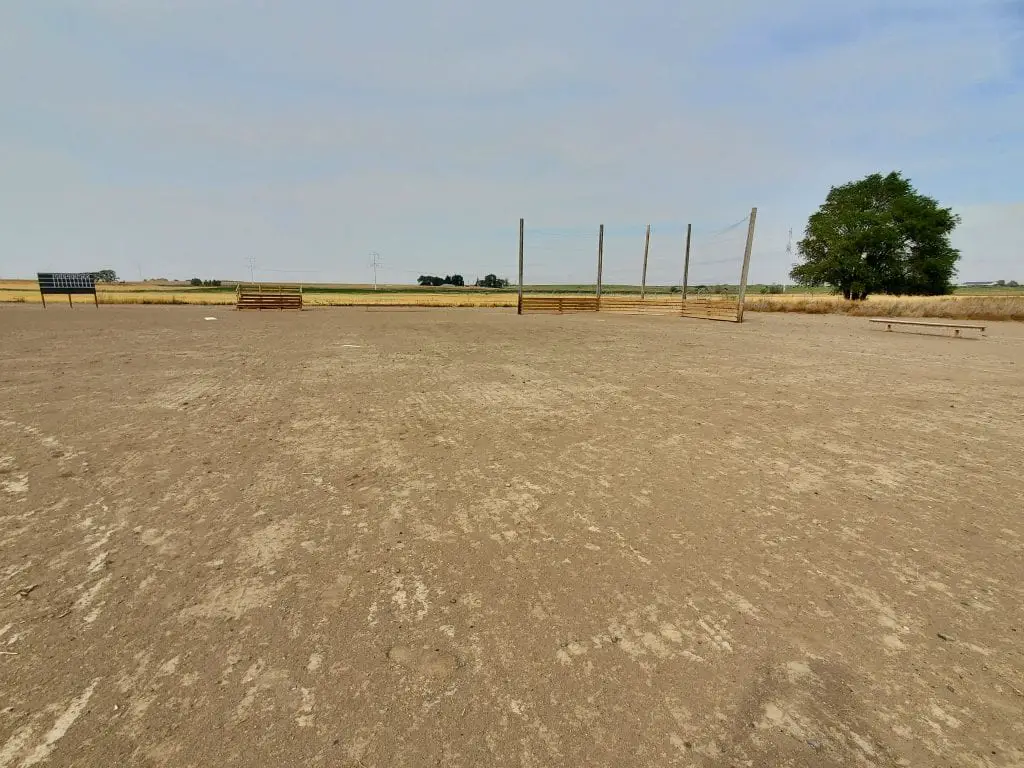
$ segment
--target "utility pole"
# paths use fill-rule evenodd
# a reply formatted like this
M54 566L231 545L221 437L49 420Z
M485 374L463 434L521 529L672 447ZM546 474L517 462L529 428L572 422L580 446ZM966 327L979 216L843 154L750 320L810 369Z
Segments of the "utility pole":
M253 256L248 257L248 262L250 273L250 282L255 282L254 274L255 266L255 260Z
M375 251L370 253L371 260L370 264L373 270L374 277L373 279L374 291L378 291L377 273L377 269L381 266L380 261L380 256L378 252Z
M743 323L745 296L752 250L758 209L756 207L751 210L749 221L741 277L741 282L739 287L737 309L737 322Z
M688 277L691 247L692 224L688 222L687 227L684 262L683 278L681 290L682 299L684 306L687 298L688 284Z
M522 316L523 308L523 296L524 288L523 284L524 276L524 237L525 229L524 218L521 218L519 224L518 261L518 282L517 305L517 314Z

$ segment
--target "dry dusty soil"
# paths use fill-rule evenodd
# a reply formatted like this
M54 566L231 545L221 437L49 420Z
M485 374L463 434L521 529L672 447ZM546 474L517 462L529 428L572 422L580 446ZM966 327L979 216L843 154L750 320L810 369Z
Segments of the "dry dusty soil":
M0 306L0 766L1008 766L1024 764L1024 325L995 325L981 341L885 331L858 318L755 314L742 326L676 318L533 316L486 310L373 311L348 309L256 314L204 307L60 307Z

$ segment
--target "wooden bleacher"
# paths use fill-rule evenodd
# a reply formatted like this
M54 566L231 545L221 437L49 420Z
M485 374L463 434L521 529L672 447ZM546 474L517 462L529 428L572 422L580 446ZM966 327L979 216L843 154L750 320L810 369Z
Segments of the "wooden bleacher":
M283 310L288 309L303 310L303 295L301 286L289 285L274 285L255 283L253 284L239 284L236 289L236 309L241 310L254 309L258 310L271 309Z

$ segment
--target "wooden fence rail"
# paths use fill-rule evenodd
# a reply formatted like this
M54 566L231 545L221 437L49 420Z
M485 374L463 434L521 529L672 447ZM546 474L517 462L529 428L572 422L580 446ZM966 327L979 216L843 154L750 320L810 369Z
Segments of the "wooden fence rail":
M738 321L737 301L728 299L688 298L685 302L679 297L650 297L643 299L637 296L523 296L522 301L522 312L572 313L579 312L611 312L625 314L655 314L703 318L733 321Z

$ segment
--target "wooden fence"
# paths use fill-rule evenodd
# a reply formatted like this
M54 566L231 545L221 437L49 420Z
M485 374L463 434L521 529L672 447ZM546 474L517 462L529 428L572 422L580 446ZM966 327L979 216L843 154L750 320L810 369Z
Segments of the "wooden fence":
M236 309L240 310L251 309L261 310L266 309L276 309L283 310L288 309L303 310L303 295L301 286L256 284L239 284L236 289Z
M594 296L571 295L567 296L522 296L522 312L570 313L581 312L611 312L623 314L653 314L733 321L738 321L738 305L736 299L702 298L687 298L686 302L679 297L650 297L642 299L638 296Z

